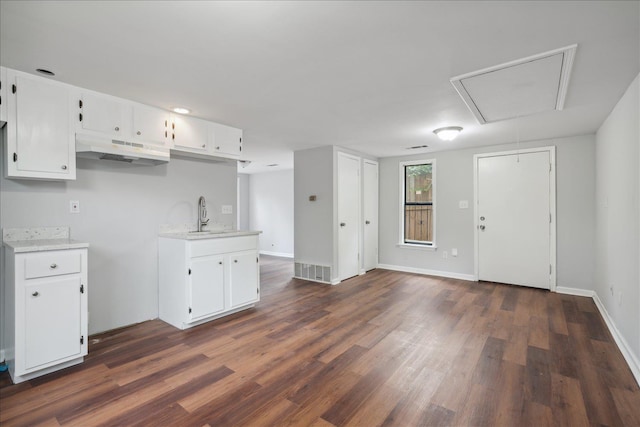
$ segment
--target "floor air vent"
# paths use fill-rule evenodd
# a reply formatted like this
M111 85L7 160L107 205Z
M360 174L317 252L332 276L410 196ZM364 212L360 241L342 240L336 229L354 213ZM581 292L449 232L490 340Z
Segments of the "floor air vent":
M331 283L331 267L327 266L318 265L295 262L295 266L294 277L302 279L320 282L325 283Z

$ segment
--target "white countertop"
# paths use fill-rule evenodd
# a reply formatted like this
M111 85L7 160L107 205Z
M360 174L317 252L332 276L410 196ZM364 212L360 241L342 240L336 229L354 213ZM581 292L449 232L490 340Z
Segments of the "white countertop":
M162 237L176 239L189 240L213 239L254 235L262 233L262 231L251 231L229 230L223 231L211 231L195 232L193 231L160 233L159 236Z
M3 242L4 246L12 249L15 253L36 252L40 251L61 250L72 249L89 248L89 243L81 242L67 238L62 238L60 239L37 239L27 240L5 241Z

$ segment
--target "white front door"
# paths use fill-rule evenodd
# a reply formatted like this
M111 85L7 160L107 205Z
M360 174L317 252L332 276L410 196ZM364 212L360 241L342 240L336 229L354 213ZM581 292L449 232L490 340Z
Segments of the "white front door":
M359 177L360 165L360 158L338 152L338 274L341 281L359 274L359 233L360 181Z
M550 289L552 256L551 219L552 198L551 183L551 150L489 156L476 156L477 168L477 200L478 276L480 280Z
M363 266L365 271L377 268L378 260L378 163L376 162L365 160L363 166L363 206L364 210L363 214L364 224L364 261Z

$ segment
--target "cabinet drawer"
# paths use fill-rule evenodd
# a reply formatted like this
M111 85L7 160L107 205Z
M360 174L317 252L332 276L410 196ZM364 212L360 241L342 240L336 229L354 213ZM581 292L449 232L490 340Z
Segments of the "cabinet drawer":
M210 255L233 252L237 252L246 250L257 249L258 244L256 235L251 235L249 236L245 236L221 238L204 239L190 242L191 248L191 257L196 257Z
M25 258L25 278L27 279L76 273L81 272L81 253L78 251L56 251L30 255Z

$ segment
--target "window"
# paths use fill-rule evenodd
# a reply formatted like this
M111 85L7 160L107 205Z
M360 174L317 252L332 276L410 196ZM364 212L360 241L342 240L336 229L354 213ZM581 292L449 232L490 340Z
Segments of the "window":
M427 247L435 247L435 160L422 160L422 161L400 162L401 197L401 228L400 232L401 238L400 245L421 245Z

